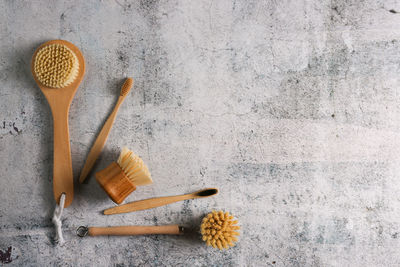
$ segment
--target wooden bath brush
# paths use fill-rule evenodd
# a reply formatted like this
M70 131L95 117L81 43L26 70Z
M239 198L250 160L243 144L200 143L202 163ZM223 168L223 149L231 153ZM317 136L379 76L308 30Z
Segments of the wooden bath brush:
M53 40L42 44L35 51L31 64L31 68L33 76L36 82L45 96L51 108L53 118L54 136L54 149L53 184L54 198L58 204L62 193L66 194L65 207L69 206L73 199L73 176L71 159L68 120L69 108L76 91L84 76L85 68L84 57L77 47L69 42L62 40Z
M147 167L139 156L135 155L132 151L126 148L123 148L117 162L113 162L103 170L96 173L95 176L97 181L115 203L119 204L131 193L135 190L137 186L147 185L152 183L151 175Z

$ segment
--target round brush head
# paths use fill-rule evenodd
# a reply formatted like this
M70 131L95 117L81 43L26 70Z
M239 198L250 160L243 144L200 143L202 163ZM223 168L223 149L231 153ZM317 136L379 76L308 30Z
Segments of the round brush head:
M202 236L203 241L205 241L207 245L216 248L223 249L227 249L234 246L234 243L238 240L236 236L240 235L238 231L241 227L236 225L238 221L233 219L235 218L227 212L219 211L213 211L207 215L203 218L202 223L200 228Z
M34 62L34 66L33 68L38 81L47 87L54 88L62 88L67 86L74 82L78 74L79 68L79 62L76 56L73 51L66 46L61 44L51 44L41 48L37 53Z

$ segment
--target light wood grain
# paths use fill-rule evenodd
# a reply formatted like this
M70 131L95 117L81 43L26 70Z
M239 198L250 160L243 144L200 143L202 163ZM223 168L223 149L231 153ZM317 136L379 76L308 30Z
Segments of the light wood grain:
M162 206L176 202L190 199L203 198L212 196L218 193L218 190L215 188L208 188L192 193L183 195L163 197L154 198L143 200L133 202L112 208L104 210L104 214L107 215L117 214L130 212L142 210L149 209ZM207 190L214 190L214 193L206 196L199 195L200 192L203 192Z
M95 174L96 180L114 202L118 204L122 203L125 198L136 189L136 187L125 174L118 164L116 162L112 162L109 166Z
M166 225L164 226L127 226L105 227L89 227L88 233L90 236L111 235L119 235L121 236L136 235L163 234L172 235L178 235L183 233L181 229L183 228L178 225Z
M81 184L85 180L87 176L90 172L98 157L102 150L110 132L113 124L117 115L119 109L124 100L128 94L129 91L133 84L133 80L129 77L125 82L121 90L121 93L115 106L112 112L109 116L98 136L95 141L89 153L80 176L79 181Z
M53 168L53 193L56 201L58 204L62 193L66 193L65 207L68 207L72 203L74 191L73 190L73 177L70 147L70 142L68 124L68 118L69 108L77 89L83 78L85 70L85 64L83 55L77 47L71 43L63 40L54 40L44 43L38 47L33 56L33 59L31 63L31 68L33 76L36 82L45 96L51 108L53 118L54 138L54 154L53 159L54 163ZM73 83L63 88L49 88L40 83L35 74L34 69L34 61L37 53L41 48L51 44L60 44L66 46L74 52L79 62L79 72Z

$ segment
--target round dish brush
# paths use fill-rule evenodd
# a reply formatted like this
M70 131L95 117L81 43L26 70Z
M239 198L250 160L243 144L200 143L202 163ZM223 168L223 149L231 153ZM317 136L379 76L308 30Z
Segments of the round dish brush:
M203 241L205 241L207 245L216 248L223 249L227 249L234 246L234 243L238 240L236 236L240 235L238 231L241 227L236 225L239 222L236 220L232 220L235 218L227 212L218 211L213 211L207 215L203 218L202 223L200 229L202 236Z
M122 203L125 198L136 189L137 186L152 184L152 180L151 175L147 167L139 156L135 155L134 152L124 147L121 152L117 161L118 162L113 162L103 170L96 173L95 175L98 182L114 202L118 204Z
M213 211L204 217L200 226L200 233L201 231L203 241L205 241L208 246L212 246L221 250L233 247L235 242L238 241L237 237L239 233L240 226L237 226L238 221L233 219L235 218L227 212L219 211ZM190 233L194 233L193 229L187 228L177 224L173 225L149 226L122 226L94 227L80 226L76 232L79 237L92 236L97 236L106 235L111 236L115 235L120 236L159 234L180 235ZM198 234L197 229L195 234Z

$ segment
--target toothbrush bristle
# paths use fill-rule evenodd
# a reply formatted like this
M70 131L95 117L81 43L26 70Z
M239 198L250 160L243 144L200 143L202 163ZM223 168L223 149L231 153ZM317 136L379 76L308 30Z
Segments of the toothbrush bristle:
M129 92L131 89L133 85L133 79L131 78L127 78L124 83L121 89L120 95L122 96L126 96Z

